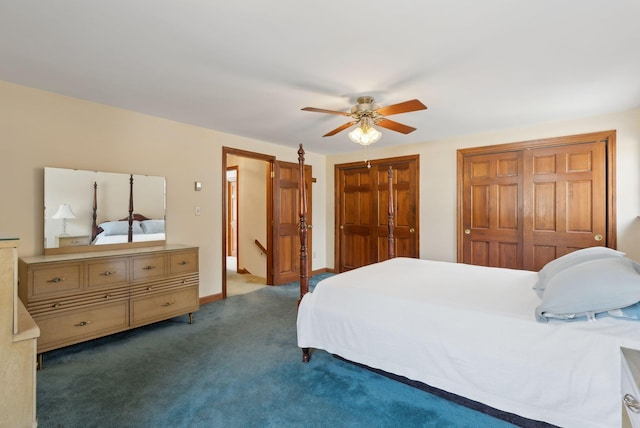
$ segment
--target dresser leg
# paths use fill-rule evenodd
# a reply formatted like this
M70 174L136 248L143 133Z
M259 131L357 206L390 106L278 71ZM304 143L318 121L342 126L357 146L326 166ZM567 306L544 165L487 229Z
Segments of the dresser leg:
M187 315L189 315L189 324L192 324L193 322L193 313L191 312Z
M36 365L37 370L39 370L43 368L43 353L39 353L38 355L37 353L37 367Z

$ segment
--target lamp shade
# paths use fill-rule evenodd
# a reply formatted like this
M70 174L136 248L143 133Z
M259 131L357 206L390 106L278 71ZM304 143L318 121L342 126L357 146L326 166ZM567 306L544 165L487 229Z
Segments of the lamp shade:
M66 204L61 204L58 209L56 213L51 217L54 219L71 219L76 218L76 217L72 210L70 205Z
M361 118L359 125L356 129L352 131L348 134L350 139L354 142L364 146L367 146L378 141L381 137L382 134L376 129L372 125L372 121L370 117L366 116Z

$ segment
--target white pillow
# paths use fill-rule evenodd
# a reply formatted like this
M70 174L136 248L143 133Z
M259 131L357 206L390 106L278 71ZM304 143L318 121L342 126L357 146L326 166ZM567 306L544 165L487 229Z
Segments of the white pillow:
M542 299L544 291L547 286L548 282L552 277L566 269L586 261L604 258L619 257L624 257L625 253L606 247L599 246L597 247L591 247L577 250L562 256L546 264L538 273L538 280L533 288L538 296Z
M596 314L628 307L640 302L640 275L634 268L632 261L624 257L608 257L583 262L559 272L550 279L543 295L541 304L535 310L536 321L546 322L552 319L575 319L594 318Z
M156 219L152 220L146 220L142 221L140 225L145 234L158 233L165 233L165 224L164 220Z
M105 236L122 235L128 235L128 231L129 227L128 221L112 221L108 222L100 223L99 227L103 229ZM144 233L140 226L139 221L134 220L132 224L132 230L133 234L140 234Z

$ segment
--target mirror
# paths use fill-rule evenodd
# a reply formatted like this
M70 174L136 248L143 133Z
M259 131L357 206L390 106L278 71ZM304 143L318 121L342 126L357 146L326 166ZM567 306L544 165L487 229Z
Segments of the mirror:
M44 253L49 254L98 250L135 246L157 245L166 240L165 223L166 199L166 182L164 177L44 167ZM133 216L131 239L129 241L129 225L130 195L133 207Z

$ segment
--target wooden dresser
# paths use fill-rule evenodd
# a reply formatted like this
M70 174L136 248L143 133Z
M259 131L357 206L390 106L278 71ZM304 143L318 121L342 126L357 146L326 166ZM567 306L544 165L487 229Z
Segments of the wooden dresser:
M19 296L40 328L40 335L37 348L40 366L42 363L42 353L47 351L181 315L188 314L191 324L193 312L199 310L199 252L197 247L178 245L165 245L134 249L38 256L21 258L18 263L19 279Z

